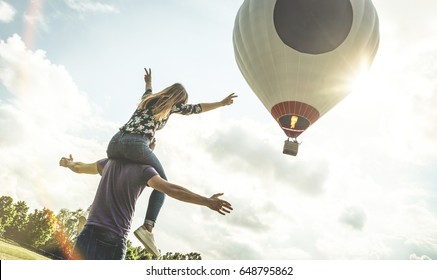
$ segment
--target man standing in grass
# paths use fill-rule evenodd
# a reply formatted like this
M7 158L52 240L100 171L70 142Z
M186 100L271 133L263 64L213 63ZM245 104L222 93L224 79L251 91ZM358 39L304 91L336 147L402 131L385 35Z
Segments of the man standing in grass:
M152 166L135 163L122 159L102 159L93 163L74 162L71 154L69 158L62 157L59 164L77 173L98 174L102 175L86 224L78 237L74 248L73 259L106 260L124 260L127 248L127 237L129 233L137 199L147 185L176 199L189 203L205 206L223 215L233 210L230 203L219 198L224 193L217 193L208 198L192 192L184 187L168 182L160 177ZM159 258L159 251L154 255Z

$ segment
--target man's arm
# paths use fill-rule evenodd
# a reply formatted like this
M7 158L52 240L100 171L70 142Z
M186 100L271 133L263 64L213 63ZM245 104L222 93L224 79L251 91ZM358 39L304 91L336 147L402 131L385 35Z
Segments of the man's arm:
M101 173L101 169L99 173L99 168L100 168L97 162L91 163L74 162L73 159L72 155L70 154L69 158L63 157L61 159L59 163L61 167L62 166L68 168L71 170L76 173L93 174L97 174Z
M222 193L215 194L209 198L202 196L191 191L181 186L168 182L160 177L161 176L155 175L146 183L153 188L166 194L171 197L179 200L184 202L196 204L209 207L211 209L218 212L223 215L230 212L233 208L229 202L217 198L224 194Z
M59 165L68 168L74 172L76 173L91 174L98 174L102 175L103 168L96 162L92 163L74 162L72 155L70 154L68 158L63 156L59 162ZM156 139L154 138L153 137L149 145L149 148L153 151L156 145Z

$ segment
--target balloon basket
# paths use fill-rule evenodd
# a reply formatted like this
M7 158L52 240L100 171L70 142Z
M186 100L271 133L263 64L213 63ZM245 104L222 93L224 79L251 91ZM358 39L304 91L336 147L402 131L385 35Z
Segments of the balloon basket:
M283 153L289 155L296 156L298 152L299 144L295 139L291 140L287 139L289 140L285 140L284 143Z

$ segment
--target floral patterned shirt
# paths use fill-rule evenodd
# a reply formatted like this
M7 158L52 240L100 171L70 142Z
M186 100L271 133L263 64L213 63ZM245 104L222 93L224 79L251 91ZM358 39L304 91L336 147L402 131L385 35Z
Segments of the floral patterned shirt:
M120 128L121 131L136 134L143 135L151 139L154 137L156 130L162 129L168 121L168 117L160 121L153 118L153 105L144 109L137 108L129 120L125 125ZM197 114L201 113L202 111L200 104L193 105L191 104L178 104L173 107L170 114L175 113L186 115ZM143 95L142 99L147 95L152 93L152 90L147 90Z

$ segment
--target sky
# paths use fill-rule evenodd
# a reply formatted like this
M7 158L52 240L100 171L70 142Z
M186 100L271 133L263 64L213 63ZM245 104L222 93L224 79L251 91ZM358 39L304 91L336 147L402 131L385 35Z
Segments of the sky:
M216 102L234 91L238 96L233 105L202 114L191 116L172 115L165 129L158 131L156 153L165 168L169 180L205 196L221 192L235 209L230 215L222 216L206 208L167 198L154 229L156 243L162 252L199 252L204 260L274 260L437 259L437 130L434 125L437 120L437 21L435 17L436 4L434 0L403 1L391 0L373 0L379 16L381 39L379 49L370 71L347 97L300 136L299 154L295 157L282 154L284 134L242 77L234 58L232 39L234 19L243 0L200 1L86 0L0 0L0 193L26 202L31 209L86 209L92 202L99 180L99 175L79 175L58 166L59 159L70 154L78 161L93 162L106 156L106 146L112 136L131 116L144 90L144 67L152 68L154 91L180 81L188 90L190 103ZM151 190L147 188L139 199L132 225L133 230L142 224ZM128 238L137 246L141 245L131 233Z

